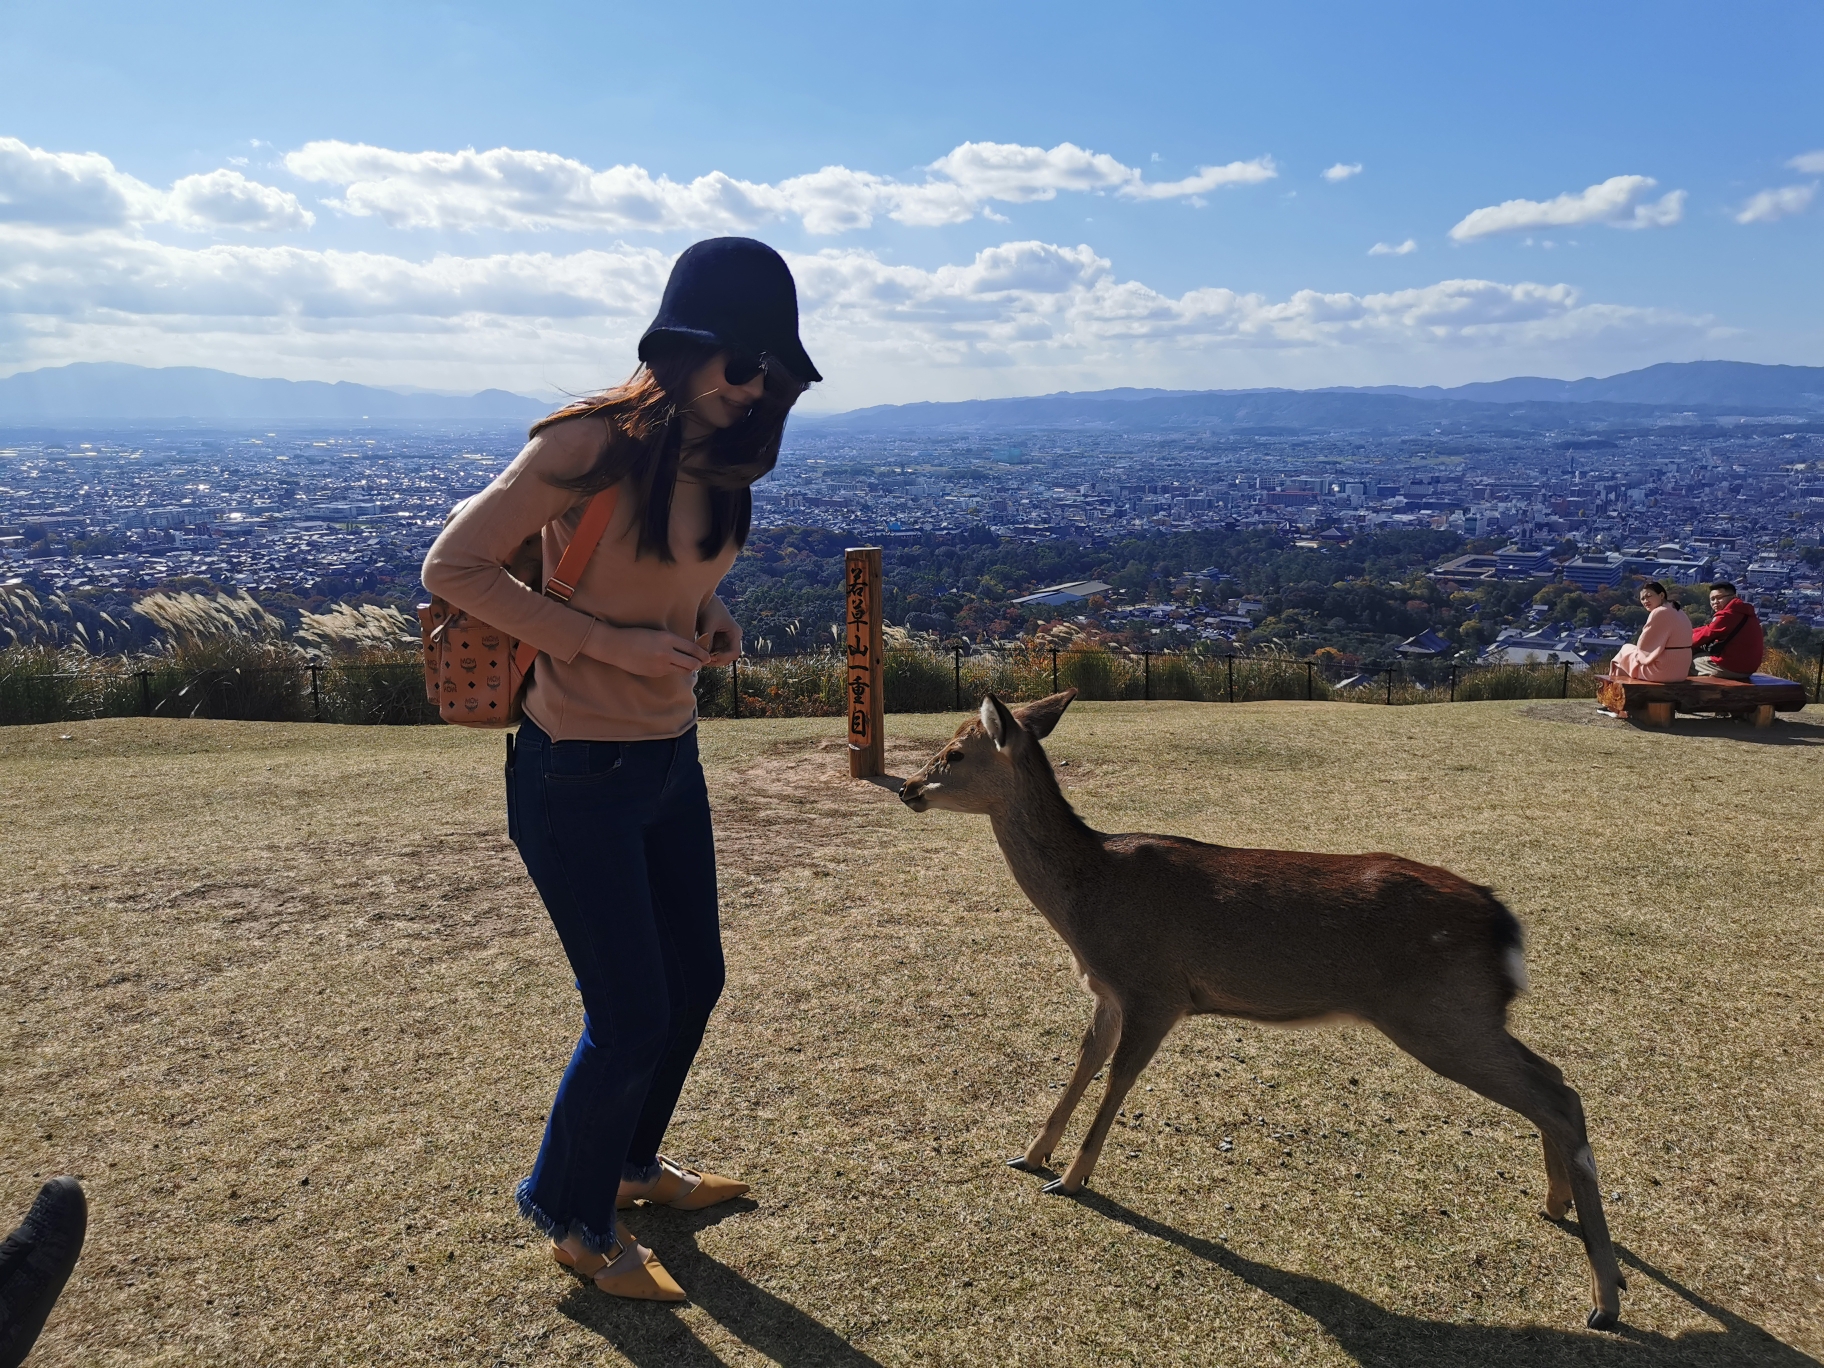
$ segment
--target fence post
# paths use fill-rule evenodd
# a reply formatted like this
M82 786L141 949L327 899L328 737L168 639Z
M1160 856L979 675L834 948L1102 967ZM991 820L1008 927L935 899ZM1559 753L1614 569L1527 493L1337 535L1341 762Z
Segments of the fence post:
M731 692L731 715L738 719L740 715L740 708L738 670L738 658L730 660Z
M1568 698L1568 680L1571 669L1570 663L1565 662L1563 666L1563 677L1561 683L1561 698Z
M1454 703L1454 696L1457 683L1458 673L1458 667L1454 663L1450 668L1450 690L1449 701Z
M1824 703L1824 642L1820 642L1819 661L1817 676L1814 686L1814 702Z
M1143 652L1143 701L1150 701L1151 697L1150 688L1150 652Z
M143 669L137 672L141 687L143 715L150 717L153 711L150 684L150 670Z
M1395 670L1391 666L1387 671L1386 704L1391 707L1391 695Z
M955 706L957 711L962 711L961 684L961 671L962 649L960 645L954 649L954 670Z
M850 547L845 552L847 606L846 623L848 742L851 778L870 778L884 774L884 666L881 630L882 602L882 556L880 547Z
M1313 684L1314 662L1306 661L1307 675L1307 686L1306 701L1313 701L1314 695Z
M321 722L320 677L320 667L319 662L313 659L308 666L311 679L311 691L314 722Z
M1054 647L1051 651L1051 680L1053 693L1058 692L1058 649Z
M1227 692L1228 702L1232 704L1235 700L1233 663L1235 656L1231 654L1225 657L1227 664Z

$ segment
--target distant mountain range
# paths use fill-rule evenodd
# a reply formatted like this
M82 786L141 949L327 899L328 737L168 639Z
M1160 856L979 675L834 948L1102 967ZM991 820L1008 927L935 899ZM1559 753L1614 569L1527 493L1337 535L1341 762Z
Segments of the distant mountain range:
M1136 430L1190 426L1280 430L1407 427L1452 420L1469 424L1529 428L1639 421L1669 412L1824 415L1824 368L1708 361L1662 364L1614 376L1568 381L1529 376L1460 386L1186 391L1128 388L1005 399L878 406L832 415L805 415L800 421L825 428L878 431L916 429L991 430L1062 426ZM339 383L252 378L200 367L149 368L116 363L79 363L0 378L0 426L61 428L107 423L252 427L279 423L424 424L462 426L524 425L550 411L558 403L494 389L467 396Z
M1571 381L1526 377L1447 388L1386 386L1365 388L1218 390L1199 391L1123 389L1002 399L871 407L816 419L823 426L868 431L916 429L987 430L1064 426L1133 429L1205 426L1233 429L1392 428L1434 423L1442 418L1482 425L1533 428L1600 422L1636 422L1669 412L1824 415L1824 368L1708 361L1662 364L1615 376Z
M1824 409L1824 368L1721 361L1681 363L1664 363L1608 377L1563 381L1529 376L1469 384L1451 388L1386 386L1328 392L1402 395L1422 399L1499 403L1522 402L1607 403L1769 409Z
M398 391L350 383L251 378L217 370L191 367L150 368L118 363L80 363L21 373L0 380L0 425L16 427L67 427L99 423L194 424L235 428L280 423L523 425L551 411L556 404L497 389L464 396Z

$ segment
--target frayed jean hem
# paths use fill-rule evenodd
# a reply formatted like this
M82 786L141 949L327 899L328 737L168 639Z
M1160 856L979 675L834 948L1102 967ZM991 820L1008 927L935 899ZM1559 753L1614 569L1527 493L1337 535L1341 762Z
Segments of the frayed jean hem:
M643 1185L655 1182L662 1172L660 1162L656 1159L646 1165L624 1164L621 1176L621 1182Z
M588 1252L604 1254L614 1245L614 1233L612 1229L604 1236L583 1222L564 1222L553 1217L533 1201L530 1194L531 1181L528 1177L516 1189L516 1200L520 1214L554 1242L561 1243L567 1238L574 1237Z

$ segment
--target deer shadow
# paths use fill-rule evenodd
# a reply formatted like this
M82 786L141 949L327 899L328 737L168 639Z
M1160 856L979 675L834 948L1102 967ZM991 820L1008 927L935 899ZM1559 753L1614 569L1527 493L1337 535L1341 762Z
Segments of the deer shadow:
M1313 1319L1363 1368L1407 1368L1416 1363L1463 1364L1483 1368L1545 1368L1571 1364L1599 1368L1738 1368L1751 1364L1782 1368L1818 1367L1818 1360L1782 1342L1763 1329L1705 1299L1617 1243L1616 1252L1623 1261L1718 1323L1722 1329L1692 1331L1671 1337L1623 1325L1608 1334L1543 1326L1508 1327L1435 1321L1393 1312L1330 1281L1284 1270L1246 1258L1220 1242L1191 1235L1084 1188L1075 1199L1106 1218L1179 1247ZM1576 1235L1575 1222L1559 1221L1560 1228Z
M702 1212L676 1212L661 1208L645 1208L639 1213L642 1241L654 1249L697 1306L756 1352L786 1368L882 1368L875 1359L855 1348L837 1332L699 1250L697 1234L728 1216L758 1209L752 1199L739 1199ZM700 1340L687 1324L661 1304L612 1298L581 1282L557 1304L560 1313L597 1336L639 1368L725 1368L725 1360Z

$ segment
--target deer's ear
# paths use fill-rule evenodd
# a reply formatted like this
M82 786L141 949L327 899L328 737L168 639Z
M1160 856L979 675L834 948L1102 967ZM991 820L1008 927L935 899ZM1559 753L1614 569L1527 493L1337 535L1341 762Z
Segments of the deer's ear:
M980 718L983 729L998 750L1005 749L1011 739L1020 729L1020 724L1012 712L993 693L986 696L981 706Z
M1077 695L1077 689L1072 688L1018 708L1014 713L1023 728L1037 738L1043 738L1049 735L1069 705Z

